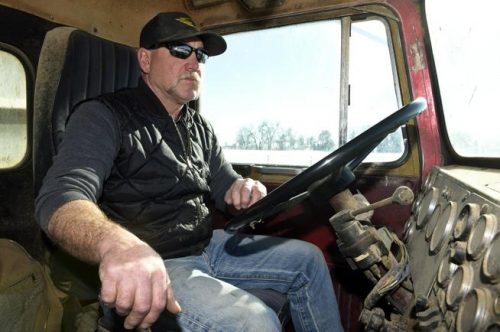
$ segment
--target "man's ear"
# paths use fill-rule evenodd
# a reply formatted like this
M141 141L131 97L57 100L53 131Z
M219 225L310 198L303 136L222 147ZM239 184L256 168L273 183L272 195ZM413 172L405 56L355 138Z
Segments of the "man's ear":
M150 67L151 51L144 48L139 48L137 52L137 56L139 65L142 72L148 74L150 71Z

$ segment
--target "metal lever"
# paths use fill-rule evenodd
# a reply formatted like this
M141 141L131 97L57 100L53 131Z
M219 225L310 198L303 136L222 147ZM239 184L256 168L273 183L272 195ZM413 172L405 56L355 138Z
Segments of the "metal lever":
M386 198L372 204L362 207L358 209L350 210L345 210L331 218L330 223L342 223L351 220L355 219L355 216L359 215L384 206L394 203L401 205L407 205L411 204L414 198L414 194L410 188L406 186L399 186L394 192L391 197Z
M404 245L396 236L385 227L376 228L361 215L359 221L356 216L393 203L401 205L407 205L412 203L414 195L411 189L405 186L397 188L390 197L369 205L354 209L344 209L330 218L330 222L337 236L337 243L340 251L351 268L361 270L376 285L366 297L364 303L364 308L371 310L382 297L389 295L388 299L397 312L403 312L407 307L412 295L404 287L399 287L407 278L409 274L408 259L408 254Z
M392 203L396 203L400 205L408 205L412 203L414 198L414 194L410 188L406 186L399 186L394 192L392 196L379 201L374 203L352 211L350 213L354 220L354 216L388 205Z

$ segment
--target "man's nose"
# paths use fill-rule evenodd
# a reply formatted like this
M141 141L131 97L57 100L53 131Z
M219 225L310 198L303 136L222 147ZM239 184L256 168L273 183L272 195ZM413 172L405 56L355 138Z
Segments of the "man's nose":
M195 52L192 52L186 60L187 60L187 68L191 70L198 70L200 66L200 65L197 59L196 54Z

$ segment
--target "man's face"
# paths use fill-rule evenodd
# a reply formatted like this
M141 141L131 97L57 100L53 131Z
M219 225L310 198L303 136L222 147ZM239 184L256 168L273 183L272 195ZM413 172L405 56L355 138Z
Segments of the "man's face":
M191 53L188 58L182 59L172 56L167 48L161 47L150 51L149 66L149 72L143 69L147 73L147 78L153 90L161 100L164 98L179 105L182 105L199 97L201 82L202 65L197 61L195 52ZM194 48L202 48L203 44L201 40L197 38L182 41L186 44Z

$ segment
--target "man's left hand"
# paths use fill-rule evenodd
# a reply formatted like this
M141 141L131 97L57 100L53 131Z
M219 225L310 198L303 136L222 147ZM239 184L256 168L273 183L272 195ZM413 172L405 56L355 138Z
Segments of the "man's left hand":
M265 186L260 182L249 178L244 178L235 180L231 186L226 192L225 196L225 200L226 204L234 206L238 210L245 209L249 207L259 200L267 194L267 190Z

